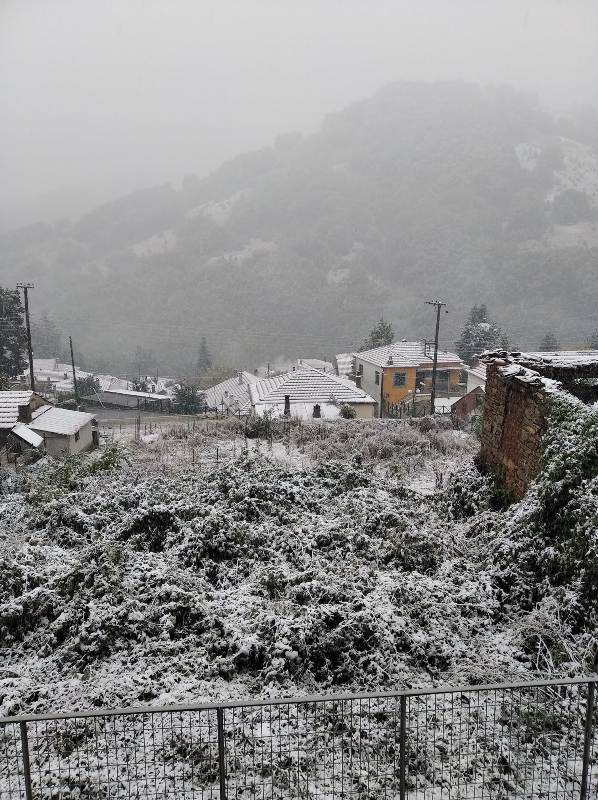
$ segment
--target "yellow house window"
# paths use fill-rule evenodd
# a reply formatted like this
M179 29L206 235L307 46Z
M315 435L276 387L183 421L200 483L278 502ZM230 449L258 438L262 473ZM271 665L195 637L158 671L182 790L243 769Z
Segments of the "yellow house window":
M393 383L395 387L402 387L406 385L406 373L398 372L394 374L393 379Z

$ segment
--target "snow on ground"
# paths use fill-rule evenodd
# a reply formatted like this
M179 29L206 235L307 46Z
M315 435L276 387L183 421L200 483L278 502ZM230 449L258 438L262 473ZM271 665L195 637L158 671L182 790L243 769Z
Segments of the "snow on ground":
M0 637L1 643L0 710L6 713L98 706L120 706L248 696L273 696L451 682L470 683L579 672L593 659L597 647L581 621L592 622L591 575L575 589L566 571L574 555L555 537L548 550L541 509L557 500L569 516L561 523L581 537L590 530L574 494L570 511L555 488L563 452L571 482L581 441L593 442L590 422L567 430L567 447L555 451L550 493L540 486L525 502L507 508L489 480L479 475L472 460L478 444L443 419L423 418L409 421L373 420L282 426L272 441L244 437L244 423L234 419L200 427L178 426L128 443L108 442L102 452L61 464L47 460L6 483L0 498ZM563 551L562 589L538 582L548 555L557 560ZM594 491L580 477L580 491ZM551 526L560 515L551 511Z

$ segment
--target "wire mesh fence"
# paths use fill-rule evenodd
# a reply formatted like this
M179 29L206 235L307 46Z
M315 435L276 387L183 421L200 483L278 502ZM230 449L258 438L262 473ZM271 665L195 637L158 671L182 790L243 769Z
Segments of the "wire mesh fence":
M182 707L88 712L83 714L15 717L0 720L0 798L8 800L44 798L186 798L209 799L256 798L276 800L295 798L371 800L379 798L415 798L419 800L505 798L598 798L598 755L594 679L544 683L443 689L431 692L407 692Z

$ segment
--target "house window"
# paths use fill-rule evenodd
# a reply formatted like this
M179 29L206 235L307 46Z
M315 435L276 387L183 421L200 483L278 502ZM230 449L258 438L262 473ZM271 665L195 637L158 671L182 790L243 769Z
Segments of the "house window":
M375 373L375 384L378 385L379 385L380 381L380 374L377 370Z
M406 373L396 372L393 377L393 382L395 387L402 387L406 385Z
M313 407L313 418L321 418L321 408L319 404L315 404Z
M79 431L76 431L74 435L74 437L75 441L79 441L80 435Z

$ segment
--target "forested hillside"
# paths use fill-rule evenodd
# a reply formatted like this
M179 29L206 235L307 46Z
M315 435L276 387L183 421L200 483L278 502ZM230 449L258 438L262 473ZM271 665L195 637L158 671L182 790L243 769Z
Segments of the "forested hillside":
M444 324L443 344L451 347L463 317L473 303L486 302L497 321L520 347L534 347L548 328L557 332L562 346L578 346L595 326L598 294L598 114L588 111L559 119L538 108L532 99L506 88L489 89L467 84L399 84L329 117L314 136L282 135L273 146L237 157L206 178L186 177L179 191L169 186L155 187L106 204L78 220L36 225L4 235L0 240L0 284L29 280L37 284L32 302L36 315L46 311L88 357L123 365L138 345L152 351L163 371L191 371L202 334L218 360L251 368L267 358L332 354L356 345L380 315L392 321L399 337L431 336L432 320L423 300L430 295L443 295L452 311Z

